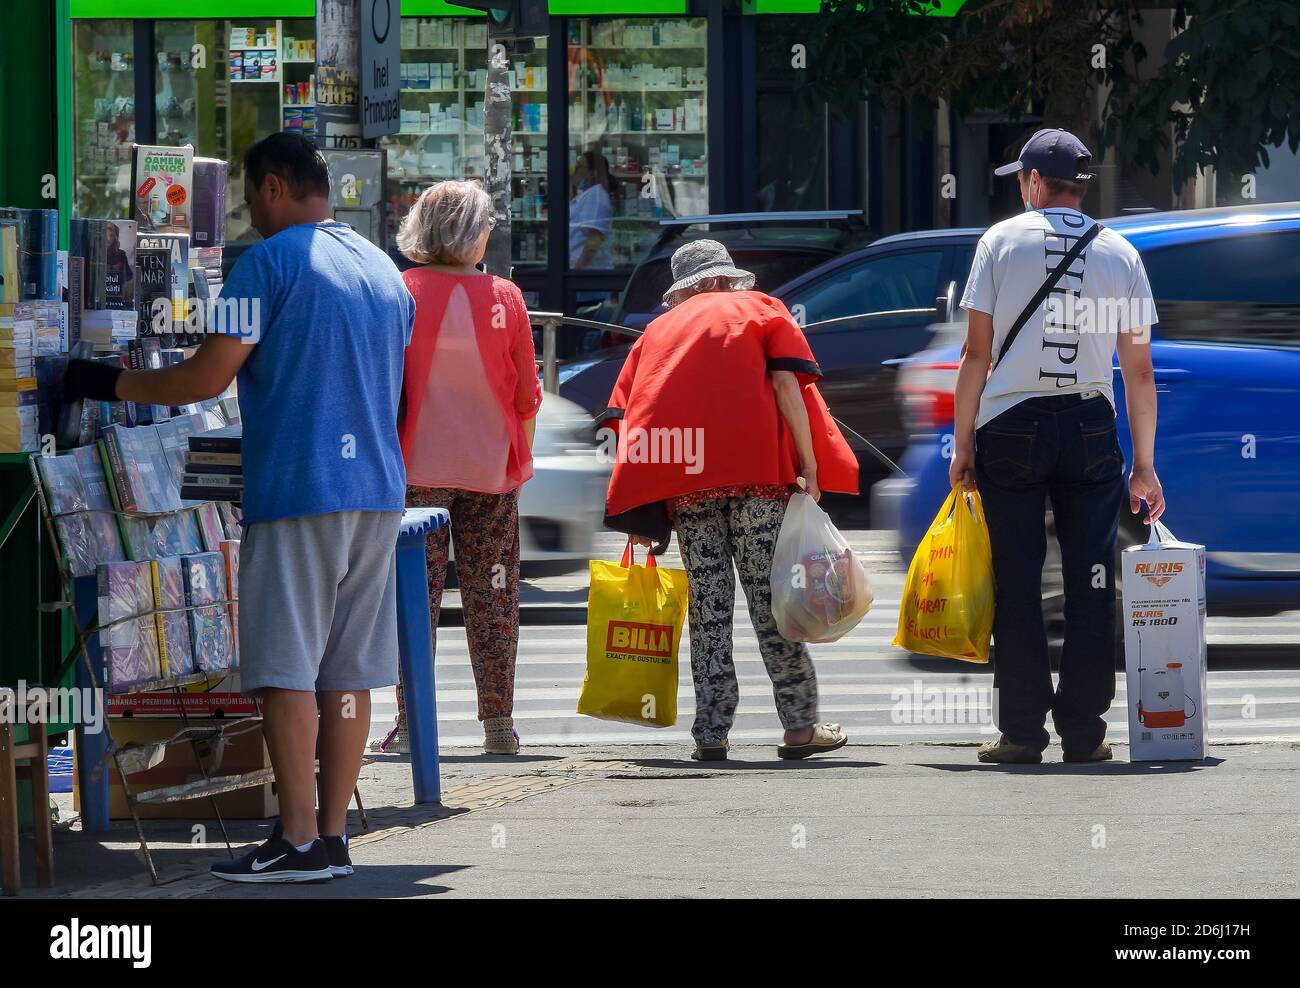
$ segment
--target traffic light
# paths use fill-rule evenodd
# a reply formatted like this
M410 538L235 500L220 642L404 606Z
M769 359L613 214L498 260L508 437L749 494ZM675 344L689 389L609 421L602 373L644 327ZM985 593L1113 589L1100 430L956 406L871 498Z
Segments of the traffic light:
M449 4L486 12L489 38L508 40L513 39L525 39L547 35L549 31L548 0L447 0Z

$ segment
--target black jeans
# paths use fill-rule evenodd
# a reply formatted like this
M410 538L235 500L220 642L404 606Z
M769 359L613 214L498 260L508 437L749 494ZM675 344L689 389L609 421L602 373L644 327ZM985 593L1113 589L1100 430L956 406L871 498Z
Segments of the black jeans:
M1050 740L1044 723L1049 709L1066 753L1089 754L1105 738L1104 716L1114 698L1116 605L1114 559L1120 504L1124 493L1123 458L1117 440L1114 412L1105 396L1058 395L1027 399L979 428L976 434L976 478L989 528L996 588L996 606L993 630L997 725L1010 741L1043 751ZM1061 555L1065 596L1065 634L1057 687L1053 692L1041 598L1042 572L1046 551L1045 506L1050 498Z

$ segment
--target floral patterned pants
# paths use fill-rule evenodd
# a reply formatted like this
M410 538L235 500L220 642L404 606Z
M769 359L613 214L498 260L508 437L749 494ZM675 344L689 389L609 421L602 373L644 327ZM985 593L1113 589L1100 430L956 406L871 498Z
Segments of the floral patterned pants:
M779 719L786 730L805 728L816 723L818 704L816 676L806 647L781 637L771 611L770 573L775 546L786 506L785 500L746 496L715 499L679 508L674 519L681 557L688 575L691 666L696 697L696 715L691 733L698 744L719 744L727 739L740 696L733 659L732 634L736 574L738 570L764 663L772 683Z
M407 505L414 507L440 507L450 510L450 541L447 526L427 536L427 565L432 629L436 637L449 556L449 542L454 542L457 572L471 664L477 688L479 720L512 716L515 670L519 634L519 594L520 562L518 489L496 495L449 488L438 489L407 486ZM404 698L400 682L397 689L399 729L406 727Z

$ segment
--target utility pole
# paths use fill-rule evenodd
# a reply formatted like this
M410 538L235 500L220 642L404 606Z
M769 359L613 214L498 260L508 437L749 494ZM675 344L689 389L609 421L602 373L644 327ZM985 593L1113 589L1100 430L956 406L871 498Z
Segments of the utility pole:
M513 100L509 82L509 59L505 41L489 36L484 117L485 189L491 199L495 225L490 235L484 261L487 272L508 279L511 273L512 233L511 220L513 144L512 121Z
M449 0L451 4L484 12L487 16L487 64L484 119L485 189L491 199L495 223L483 262L488 273L508 278L512 268L512 243L511 220L513 146L513 99L509 79L510 54L527 54L535 49L534 37L547 35L549 31L548 0Z

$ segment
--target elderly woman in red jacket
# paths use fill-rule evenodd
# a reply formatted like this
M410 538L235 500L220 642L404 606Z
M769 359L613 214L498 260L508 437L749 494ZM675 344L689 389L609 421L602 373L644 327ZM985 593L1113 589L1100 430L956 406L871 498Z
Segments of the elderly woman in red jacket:
M519 625L519 489L533 474L530 445L541 400L530 321L520 290L509 281L476 270L485 253L491 227L491 201L477 183L446 181L426 189L404 221L397 238L398 248L417 265L402 275L416 303L415 327L407 356L399 433L408 476L408 505L449 509L468 646L487 754L514 754L520 749L512 718ZM427 563L432 626L436 635L449 555L449 532L443 527L427 539ZM379 749L402 751L406 743L404 698L399 685L399 725Z
M817 723L817 682L807 647L781 637L772 614L770 583L773 553L787 503L799 484L815 499L823 489L856 493L857 461L836 427L813 383L821 375L801 329L780 301L754 290L754 275L735 267L723 244L702 239L680 247L671 260L674 283L663 298L670 311L654 320L631 350L602 419L616 424L619 446L606 504L611 526L633 533L635 541L665 540L668 533L652 531L656 514L670 518L688 576L691 661L696 701L693 759L725 760L739 695L732 653L732 624L737 570L785 731L778 756L798 759L842 747L848 739L838 725Z

